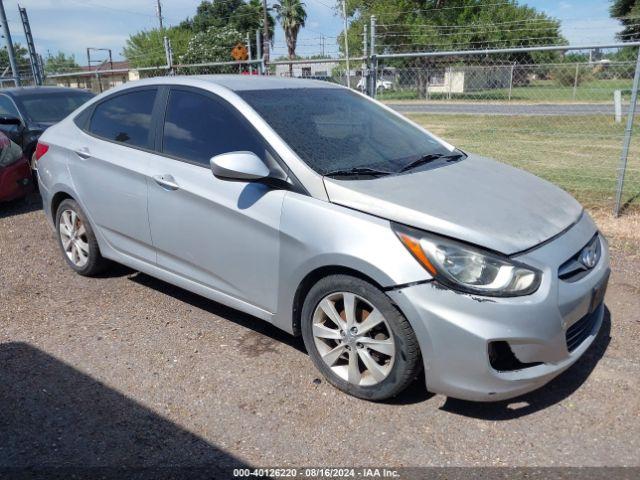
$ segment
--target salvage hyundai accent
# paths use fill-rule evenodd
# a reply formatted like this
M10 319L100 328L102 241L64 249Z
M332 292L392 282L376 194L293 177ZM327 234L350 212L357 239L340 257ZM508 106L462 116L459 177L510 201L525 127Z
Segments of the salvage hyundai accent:
M314 364L335 387L358 397L378 401L398 394L423 370L428 390L463 399L486 401L510 398L541 386L573 364L590 346L603 321L609 262L607 243L583 208L566 192L524 171L457 149L379 103L340 86L316 81L263 77L205 76L160 78L131 83L102 94L44 133L36 152L44 208L68 265L81 275L95 275L113 260L267 321L295 335L301 335Z

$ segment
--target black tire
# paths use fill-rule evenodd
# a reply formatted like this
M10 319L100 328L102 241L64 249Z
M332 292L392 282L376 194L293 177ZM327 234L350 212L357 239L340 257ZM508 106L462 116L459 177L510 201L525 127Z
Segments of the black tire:
M301 327L304 342L311 359L329 383L352 396L373 401L378 401L394 397L403 391L422 371L422 364L419 346L414 332L408 321L384 292L373 285L361 279L346 275L332 275L322 279L312 287L305 299L302 310ZM353 293L364 299L380 311L386 320L395 344L395 360L387 377L375 385L363 386L351 383L334 373L321 357L314 341L313 332L313 316L317 306L326 296L338 292L348 292Z
M102 272L109 266L109 262L102 257L95 235L89 222L85 214L75 200L71 199L65 199L58 207L56 214L56 228L57 238L63 257L69 266L77 273L84 276L94 276ZM71 210L76 213L83 224L85 229L86 242L89 250L87 262L81 267L72 262L65 251L62 241L60 230L60 226L62 213L67 210Z

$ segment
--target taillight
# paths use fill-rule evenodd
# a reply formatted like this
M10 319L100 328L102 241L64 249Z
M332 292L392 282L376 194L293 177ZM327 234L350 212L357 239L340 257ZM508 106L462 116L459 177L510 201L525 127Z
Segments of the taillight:
M41 157L45 155L49 149L49 145L42 143L37 143L37 144L34 155L35 156L35 160L38 161Z

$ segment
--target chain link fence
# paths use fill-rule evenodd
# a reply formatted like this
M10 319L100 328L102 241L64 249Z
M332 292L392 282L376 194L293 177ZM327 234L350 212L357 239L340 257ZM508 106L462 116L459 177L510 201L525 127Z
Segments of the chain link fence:
M631 136L631 129L638 126L631 107L635 89L634 85L638 56L638 44L627 44L608 48L560 47L523 48L462 52L435 52L381 55L349 59L333 58L271 62L267 67L261 60L234 62L202 63L115 70L95 69L46 76L46 84L87 89L98 93L126 82L161 75L259 74L323 80L347 86L375 97L462 149L492 157L532 172L566 189L588 207L640 210L640 148ZM21 73L23 84L29 84L30 70ZM11 85L12 79L0 78L1 86Z
M589 54L561 55L565 61L530 62L534 52L517 49L511 52L442 56L398 57L380 58L375 69L376 97L462 149L493 157L532 172L566 189L587 206L613 208L616 214L624 208L640 209L640 146L631 140L629 127L638 127L630 107L634 96L634 78L638 56L637 48L626 47L605 50L599 58L589 58ZM367 85L362 80L357 85Z

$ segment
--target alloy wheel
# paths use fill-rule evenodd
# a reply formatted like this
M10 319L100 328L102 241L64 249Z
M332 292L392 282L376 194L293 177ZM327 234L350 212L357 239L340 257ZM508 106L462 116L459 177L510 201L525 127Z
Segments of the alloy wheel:
M395 359L396 349L389 325L380 311L364 298L349 292L339 292L328 295L320 301L314 312L312 330L315 345L322 359L336 375L354 385L365 386L375 385L383 381L390 373Z
M73 265L79 268L83 268L87 263L89 259L89 246L86 229L84 224L75 210L65 209L61 214L60 218L59 233L64 252Z

